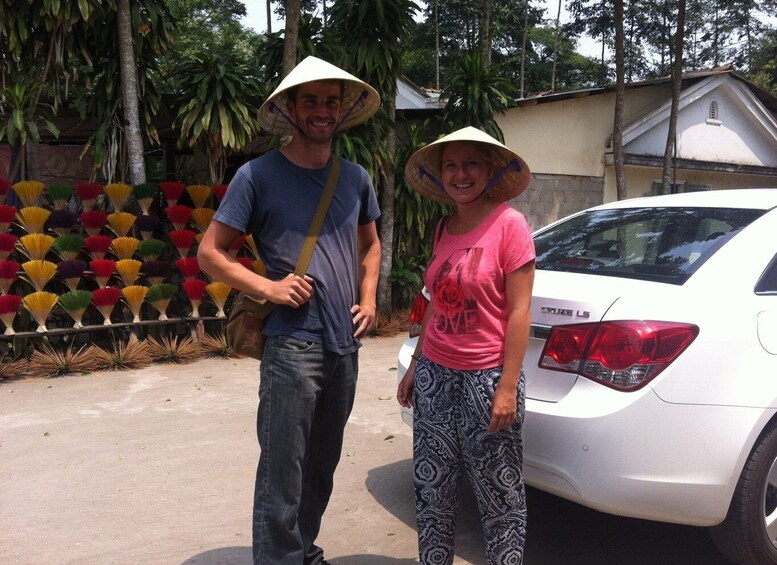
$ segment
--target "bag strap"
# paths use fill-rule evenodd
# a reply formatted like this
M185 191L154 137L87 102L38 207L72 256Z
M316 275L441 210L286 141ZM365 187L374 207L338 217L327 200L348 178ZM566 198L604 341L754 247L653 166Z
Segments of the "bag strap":
M326 185L324 191L321 196L307 235L304 241L294 274L300 277L304 276L310 263L320 230L322 226L330 205L339 176L340 168L340 160L338 156L333 154L330 170Z
M441 238L445 227L450 217L448 214L439 221L437 227L433 244L434 249Z

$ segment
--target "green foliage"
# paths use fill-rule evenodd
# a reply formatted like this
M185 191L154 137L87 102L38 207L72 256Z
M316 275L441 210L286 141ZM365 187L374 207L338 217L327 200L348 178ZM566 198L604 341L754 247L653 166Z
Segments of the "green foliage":
M402 307L409 305L422 286L421 277L431 254L434 233L438 220L448 212L448 207L423 197L411 188L404 176L404 169L408 159L415 151L434 140L424 137L424 133L429 131L431 125L427 121L421 124L409 124L405 132L403 143L398 145L395 191L394 259L390 279L399 292L395 299L395 305Z
M38 79L26 79L15 83L0 91L0 139L6 139L11 144L19 143L23 145L30 141L40 141L40 129L47 130L55 136L59 136L59 131L53 122L54 116L54 107L50 104L40 101L40 94L44 86Z
M503 142L503 135L494 119L495 113L503 113L508 107L511 99L516 95L515 86L505 78L504 73L498 65L493 64L486 68L482 61L482 56L478 50L463 55L454 67L449 84L442 95L447 100L443 120L449 131L468 126L477 127Z
M178 101L179 109L175 124L180 127L180 145L204 149L209 159L212 183L219 183L223 180L227 153L244 149L260 131L257 117L260 101L265 95L262 85L254 70L237 57L226 54L203 54L183 62L177 67Z

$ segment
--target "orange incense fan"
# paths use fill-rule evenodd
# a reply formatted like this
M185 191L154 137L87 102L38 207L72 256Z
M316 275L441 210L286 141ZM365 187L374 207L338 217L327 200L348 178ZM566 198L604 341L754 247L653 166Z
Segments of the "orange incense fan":
M248 234L245 238L245 245L250 251L254 258L259 259L260 257L257 245L255 240L252 234Z
M18 237L15 235L7 233L0 233L0 260L4 261L8 259L11 253L16 249L16 245L18 241Z
M113 287L103 287L92 292L91 302L100 312L104 318L103 325L111 325L111 315L115 306L122 295L122 293L120 289Z
M13 323L18 312L22 301L22 296L13 294L4 294L0 296L0 321L2 321L5 326L4 335L14 335Z
M231 287L227 284L219 281L209 283L206 287L206 291L218 308L217 317L225 317L224 307L231 291Z
M25 274L22 278L34 287L35 291L43 291L47 283L53 278L57 271L57 267L55 263L43 260L33 260L22 263L21 267Z
M107 221L111 230L115 233L117 237L123 237L128 236L136 220L136 216L126 212L120 212L116 213L112 213L107 216Z
M13 189L21 201L24 207L35 207L41 196L45 187L44 183L37 181L20 181L13 185Z
M79 217L80 223L83 229L91 236L99 235L102 230L105 226L107 222L107 215L105 212L98 210L90 210L81 213Z
M128 307L133 315L133 323L139 323L141 320L141 315L142 305L147 295L149 288L142 285L130 285L123 288L121 292Z
M169 206L165 208L165 212L176 231L184 229L191 218L193 210L191 207L183 205L177 205L173 206Z
M16 220L22 229L28 233L43 233L44 231L45 224L51 214L51 211L40 207L31 206L20 209L16 216Z
M194 204L195 208L203 208L207 200L211 193L211 187L206 185L189 185L186 189Z
M132 188L130 185L123 183L113 183L105 186L103 189L112 206L114 212L121 212L126 202L132 194Z
M90 236L84 239L84 243L87 249L88 253L92 259L104 259L106 254L110 251L113 240L110 236L102 235L93 235L95 236Z
M116 264L115 261L107 259L93 259L89 264L92 273L100 288L106 287L116 268Z
M185 229L171 231L168 235L171 241L178 251L181 258L184 258L188 256L189 251L194 244L195 236L196 235L194 231Z
M160 182L160 188L169 207L176 205L185 188L185 184L174 181Z
M116 269L125 287L133 286L138 279L142 263L143 262L133 259L122 259L116 262Z
M199 307L202 301L208 282L200 279L194 279L190 280L186 280L181 284L189 300L192 307L192 312L191 316L195 318L199 318Z
M74 189L82 205L83 211L88 211L92 209L98 197L103 193L103 189L101 185L96 183L80 183L75 185Z
M17 250L29 260L44 260L51 249L55 242L55 238L46 234L38 233L23 235L17 243Z
M134 255L140 242L137 238L131 237L118 237L112 241L111 248L112 253L120 260L123 259L131 259Z
M252 263L252 268L255 273L261 276L266 276L266 267L261 259L255 259Z
M195 208L192 212L191 218L198 230L204 234L215 213L215 210L208 208Z
M20 267L19 263L15 261L5 260L0 261L0 294L8 294L10 290L11 285L17 280Z
M41 291L37 291L25 296L22 300L22 306L28 311L38 324L37 332L44 332L48 331L46 324L47 319L53 309L57 303L58 299L58 295L50 292Z
M184 278L184 280L192 280L196 278L200 271L200 267L196 257L188 257L176 260L176 265Z

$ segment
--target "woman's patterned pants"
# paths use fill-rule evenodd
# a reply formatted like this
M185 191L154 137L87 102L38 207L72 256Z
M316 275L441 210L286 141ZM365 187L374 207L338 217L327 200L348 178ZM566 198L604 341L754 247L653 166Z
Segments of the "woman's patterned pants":
M526 530L526 502L522 471L522 444L521 433L525 402L524 376L522 372L518 392L518 418L514 424L496 433L488 432L493 396L501 375L501 367L472 371L452 370L439 365L421 355L416 364L414 380L414 479L420 561L422 565L444 565L452 563L454 554L455 511L461 487L461 471L465 471L472 486L480 513L489 565L522 564Z

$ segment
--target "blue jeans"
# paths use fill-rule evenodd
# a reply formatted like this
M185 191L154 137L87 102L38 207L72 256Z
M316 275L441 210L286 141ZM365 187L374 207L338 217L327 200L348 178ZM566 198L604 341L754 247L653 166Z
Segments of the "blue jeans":
M358 353L343 356L324 350L322 345L285 336L268 338L261 364L257 426L260 454L255 486L253 520L253 557L255 565L317 565L323 560L323 550L314 544L333 488L333 476L340 458L344 429L353 405L358 371Z

